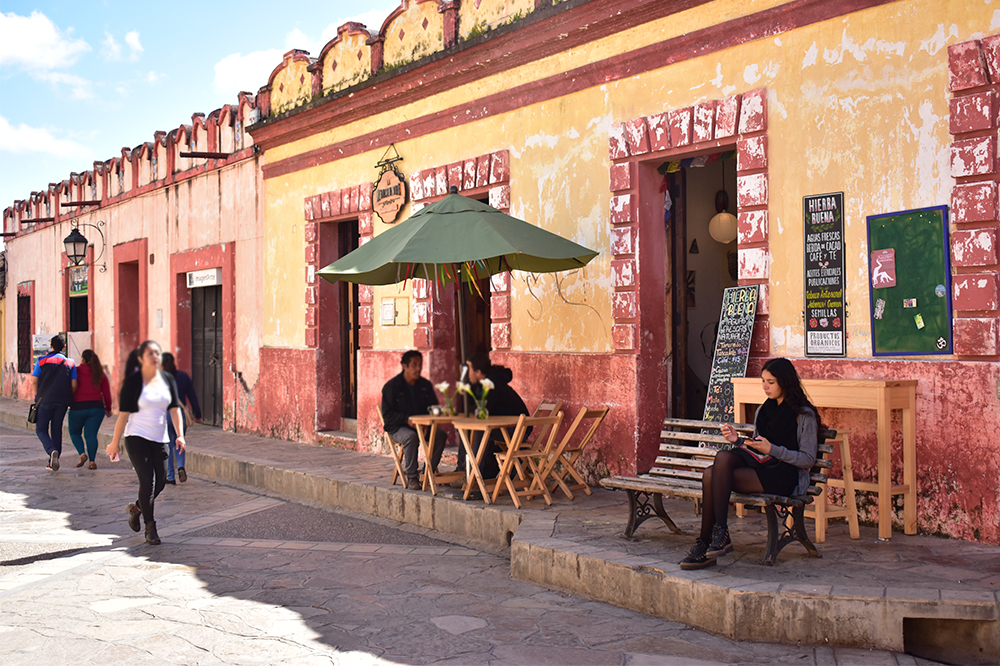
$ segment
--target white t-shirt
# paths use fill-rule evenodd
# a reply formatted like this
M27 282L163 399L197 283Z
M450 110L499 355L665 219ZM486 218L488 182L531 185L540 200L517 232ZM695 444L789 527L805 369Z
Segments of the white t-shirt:
M130 414L124 433L125 436L137 436L155 442L169 443L167 423L169 417L168 408L171 402L170 388L158 373L150 382L144 385L138 401L139 411Z

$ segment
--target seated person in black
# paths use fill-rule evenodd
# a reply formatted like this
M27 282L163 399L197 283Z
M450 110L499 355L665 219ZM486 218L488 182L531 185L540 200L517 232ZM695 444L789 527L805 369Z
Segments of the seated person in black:
M484 352L478 352L467 363L469 367L469 377L473 392L478 399L482 393L481 381L488 378L495 387L486 394L486 407L490 416L515 416L530 413L524 402L515 390L508 385L513 376L511 370L504 366L491 364L488 354ZM484 479L496 478L499 473L499 464L495 455L500 449L497 443L504 440L501 430L494 430L480 464L480 470ZM466 454L463 446L458 449L458 471L464 471ZM474 445L477 453L482 440L478 440ZM509 428L511 434L514 428Z
M418 434L408 421L411 416L428 414L428 407L438 404L434 388L429 380L421 376L422 368L422 354L416 350L411 350L404 353L401 360L402 371L387 382L382 389L381 407L385 424L385 430L394 441L402 445L403 451L403 468L405 476L405 488L410 489L420 489L421 483L418 473L417 452L419 442ZM438 431L430 463L432 470L437 470L447 437L444 432Z

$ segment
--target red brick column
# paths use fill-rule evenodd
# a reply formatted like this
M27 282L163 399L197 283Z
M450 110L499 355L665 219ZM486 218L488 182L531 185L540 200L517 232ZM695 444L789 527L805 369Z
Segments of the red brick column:
M951 175L957 180L952 192L950 235L953 277L954 353L960 356L997 358L1000 354L1000 273L998 265L998 236L1000 161L998 154L998 108L1000 104L1000 34L980 41L969 41L949 47L950 131L953 137L951 149Z

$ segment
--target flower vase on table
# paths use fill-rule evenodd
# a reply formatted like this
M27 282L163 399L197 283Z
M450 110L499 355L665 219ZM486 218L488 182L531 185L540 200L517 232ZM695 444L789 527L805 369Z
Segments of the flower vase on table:
M475 409L474 414L477 419L487 419L489 415L486 405L486 399L488 394L494 387L493 382L488 378L478 382L481 389L480 394L477 398L470 384L459 382L457 385L456 392L463 392L472 397L475 403Z
M446 382L442 382L434 386L447 401L445 405L440 408L440 415L449 416L455 416L455 410L453 404L454 399L457 394L457 392L449 396L450 383Z

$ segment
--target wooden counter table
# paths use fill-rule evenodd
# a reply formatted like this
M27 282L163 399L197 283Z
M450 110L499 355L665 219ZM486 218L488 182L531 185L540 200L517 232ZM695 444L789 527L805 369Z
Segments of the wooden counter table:
M917 380L864 380L802 379L802 385L813 404L820 408L834 408L872 410L877 411L877 432L878 452L877 477L874 483L854 481L855 489L877 492L879 519L878 535L880 539L889 539L892 535L892 516L891 497L901 493L904 497L904 532L909 535L917 533L916 463L915 456L916 414L915 416ZM766 399L760 378L734 378L734 419L739 422L753 422L753 414L745 413L747 405L762 404ZM903 460L903 485L892 486L891 410L902 410Z

